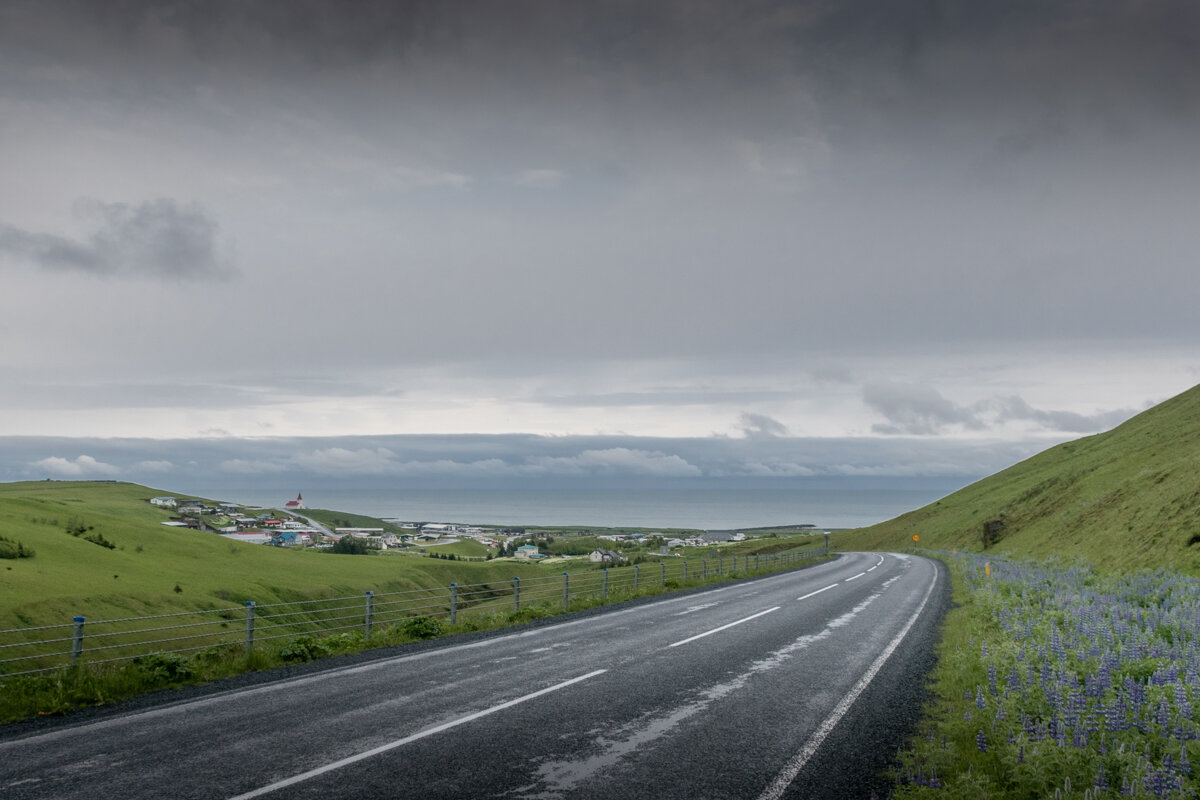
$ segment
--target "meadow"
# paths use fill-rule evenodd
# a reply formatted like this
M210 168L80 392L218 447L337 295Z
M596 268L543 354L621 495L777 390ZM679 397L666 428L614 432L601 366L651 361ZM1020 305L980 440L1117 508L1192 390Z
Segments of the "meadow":
M1082 798L1086 800L1115 797L1193 798L1200 789L1194 766L1200 763L1197 714L1200 709L1200 579L1165 570L1102 574L1081 564L1027 562L948 553L959 605L946 626L934 675L934 696L919 733L901 757L894 777L896 798Z

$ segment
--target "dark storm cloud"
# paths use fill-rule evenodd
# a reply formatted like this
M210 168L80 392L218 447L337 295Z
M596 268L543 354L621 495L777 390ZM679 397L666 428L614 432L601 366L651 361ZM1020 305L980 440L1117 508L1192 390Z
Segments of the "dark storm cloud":
M137 275L190 280L228 276L229 268L218 252L217 223L199 207L165 198L134 205L87 200L77 203L77 214L95 225L95 230L87 239L80 241L57 235L26 231L0 223L0 255L15 260L25 260L45 269L79 271L101 276Z

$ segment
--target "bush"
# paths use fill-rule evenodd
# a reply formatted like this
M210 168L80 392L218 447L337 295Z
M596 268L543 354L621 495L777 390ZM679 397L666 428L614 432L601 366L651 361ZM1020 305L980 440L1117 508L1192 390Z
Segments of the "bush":
M288 641L280 652L279 657L285 661L300 662L305 662L330 655L333 651L328 644L310 635L304 635Z
M442 633L442 626L436 619L425 616L420 616L407 619L399 625L400 632L409 637L416 639L426 639L436 637Z
M357 538L350 536L345 536L333 544L326 552L337 554L366 555L374 554L378 549L366 540Z
M169 681L189 679L192 675L192 670L188 658L175 653L163 652L158 652L132 658L132 664L150 677Z
M8 559L31 558L35 555L35 551L24 546L23 543L0 536L0 558Z

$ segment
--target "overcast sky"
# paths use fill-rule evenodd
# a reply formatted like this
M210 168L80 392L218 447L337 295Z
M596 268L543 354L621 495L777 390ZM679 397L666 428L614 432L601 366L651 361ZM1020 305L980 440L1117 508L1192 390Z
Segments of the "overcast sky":
M583 458L606 469L723 470L733 463L791 463L829 472L867 468L957 475L1004 465L1049 443L1102 430L1200 381L1200 4L1179 2L980 0L589 2L79 2L0 0L0 436L60 437L8 458L8 473L145 477L133 465L180 466L190 439L246 439L241 468L339 451L420 467L396 444L343 440L349 436L502 434L508 467L539 458ZM171 452L106 463L94 440L112 437L171 440ZM334 437L256 459L252 437ZM746 452L719 468L677 442L696 441L727 454L732 439ZM512 434L565 437L575 450L549 455Z

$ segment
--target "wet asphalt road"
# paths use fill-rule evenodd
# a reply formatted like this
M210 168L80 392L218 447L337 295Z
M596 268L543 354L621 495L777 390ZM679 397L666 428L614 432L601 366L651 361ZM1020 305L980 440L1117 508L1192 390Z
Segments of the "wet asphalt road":
M938 623L950 599L945 569L929 559L891 554L852 553L813 567L578 616L505 634L408 649L267 682L199 694L178 702L168 694L113 711L0 730L0 795L9 800L52 798L492 798L865 798L888 790L881 772L918 717Z

